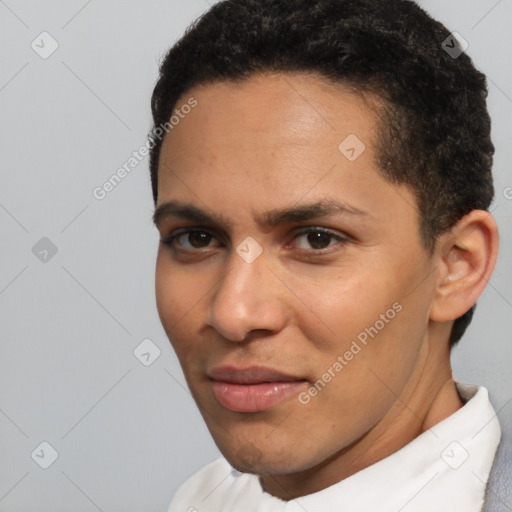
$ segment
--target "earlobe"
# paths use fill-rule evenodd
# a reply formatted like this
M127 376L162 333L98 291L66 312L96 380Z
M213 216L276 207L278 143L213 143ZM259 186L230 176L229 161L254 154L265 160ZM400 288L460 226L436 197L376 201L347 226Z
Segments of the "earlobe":
M441 235L438 244L437 281L435 294L430 313L430 319L434 321L443 322L454 320L468 311L476 302L490 278L495 266L497 257L499 237L496 222L489 212L481 210L474 210L460 219L457 223L448 233Z

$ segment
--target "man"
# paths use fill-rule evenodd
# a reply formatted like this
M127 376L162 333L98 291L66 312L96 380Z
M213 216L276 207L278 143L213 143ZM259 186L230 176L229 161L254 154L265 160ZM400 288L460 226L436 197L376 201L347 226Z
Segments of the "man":
M486 486L500 439L499 425L485 388L453 382L449 351L462 336L495 265L498 248L497 224L487 210L493 198L491 167L493 155L484 76L476 70L453 34L409 0L235 0L219 2L194 24L164 58L152 100L154 124L150 165L155 206L154 220L161 237L156 273L156 291L159 316L179 359L192 394L223 457L202 469L181 487L170 506L169 511L394 511L480 511L484 505Z

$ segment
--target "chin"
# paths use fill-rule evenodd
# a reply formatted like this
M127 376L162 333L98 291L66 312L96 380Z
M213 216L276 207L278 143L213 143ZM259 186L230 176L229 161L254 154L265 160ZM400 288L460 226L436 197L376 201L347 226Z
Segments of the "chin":
M274 447L259 447L249 442L239 446L238 448L231 444L228 448L219 446L220 451L233 468L241 472L259 475L279 475L299 472L307 469L315 465L315 461L298 460L296 450L292 450L288 453L284 453L282 449L278 450ZM290 456L293 452L294 456Z

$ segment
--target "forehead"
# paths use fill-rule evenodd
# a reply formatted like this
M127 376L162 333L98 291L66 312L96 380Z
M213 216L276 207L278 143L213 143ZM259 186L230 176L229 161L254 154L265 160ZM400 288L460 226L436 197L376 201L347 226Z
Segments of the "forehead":
M243 80L219 82L196 86L185 93L177 102L176 108L185 103L192 95L199 103L189 121L184 119L182 125L191 124L203 130L218 133L218 142L245 137L250 134L257 134L260 141L264 140L277 144L318 142L322 140L330 142L327 138L329 134L338 137L347 132L355 133L370 142L370 138L376 135L377 127L379 98L374 95L361 93L345 85L333 82L315 73L266 73L252 76ZM232 126L237 126L237 132L231 130Z
M274 178L285 177L291 186L297 182L298 174L315 176L322 170L326 171L333 165L355 168L360 155L365 166L374 167L373 140L377 134L377 117L374 106L375 102L340 85L328 81L315 74L297 73L293 74L276 73L253 76L240 81L218 82L195 87L186 92L176 103L176 113L193 98L198 105L186 115L181 115L179 122L164 139L159 166L159 180L165 179L166 169L216 169L208 177L221 176L235 181L236 177L265 179L269 184ZM187 170L189 177L193 171Z
M159 204L176 198L201 207L222 208L224 215L240 216L240 211L263 211L305 200L309 203L323 199L328 194L385 221L390 219L390 206L396 206L409 216L416 213L414 209L415 200L409 189L389 184L378 172L374 150L375 141L378 134L378 99L358 94L341 84L335 84L315 75L278 73L255 76L238 82L219 82L195 87L186 92L176 104L176 110L193 98L198 103L164 139L159 166Z

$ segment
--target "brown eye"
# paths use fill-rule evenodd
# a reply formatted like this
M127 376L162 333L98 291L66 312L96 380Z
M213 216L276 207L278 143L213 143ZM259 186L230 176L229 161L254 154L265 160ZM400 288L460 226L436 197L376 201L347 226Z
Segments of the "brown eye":
M192 230L183 230L171 235L171 236L161 240L161 242L167 245L175 246L179 249L190 250L205 248L209 246L214 236L208 232L203 230Z
M307 235L307 241L313 248L318 249L322 249L330 245L329 243L333 237L329 234L324 232L316 231L318 232L309 232Z
M347 240L339 235L328 230L317 228L304 229L296 235L295 240L300 240L296 244L296 248L307 250L313 249L314 250L320 250L325 249L339 242L343 243Z
M183 235L193 248L200 248L208 246L212 238L212 236L208 233L200 231L189 231L191 232L181 234L178 239L183 237Z

